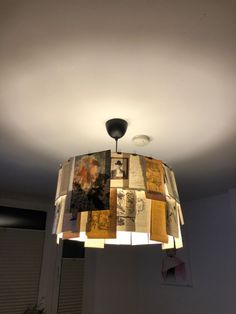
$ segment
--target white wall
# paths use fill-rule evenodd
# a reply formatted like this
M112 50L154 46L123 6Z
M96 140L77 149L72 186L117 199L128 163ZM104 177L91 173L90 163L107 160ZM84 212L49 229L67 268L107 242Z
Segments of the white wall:
M189 258L192 270L193 287L164 286L160 284L160 273L161 251L159 247L108 247L104 250L87 251L85 262L87 266L86 271L84 314L91 314L200 314L236 314L236 251L235 247L236 233L236 189L232 189L227 193L220 195L190 202L183 204L187 230L187 243L190 251Z

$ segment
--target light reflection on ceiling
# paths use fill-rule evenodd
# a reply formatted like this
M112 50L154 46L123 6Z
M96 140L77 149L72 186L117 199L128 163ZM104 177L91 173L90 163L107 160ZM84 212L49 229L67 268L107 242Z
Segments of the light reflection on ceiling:
M73 155L105 149L114 149L114 144L105 131L105 121L114 117L120 117L128 120L129 126L126 136L120 143L120 150L144 154L162 159L175 167L184 200L221 192L236 185L236 145L235 66L236 62L235 25L233 10L234 2L220 0L213 7L210 2L182 1L183 6L157 1L146 2L142 1L119 3L115 1L80 1L70 2L58 1L56 8L50 2L31 3L24 0L20 3L1 1L0 35L1 39L0 54L0 88L1 172L0 186L3 195L19 194L53 199L58 162ZM136 148L130 139L136 134L147 134L153 139L147 147Z

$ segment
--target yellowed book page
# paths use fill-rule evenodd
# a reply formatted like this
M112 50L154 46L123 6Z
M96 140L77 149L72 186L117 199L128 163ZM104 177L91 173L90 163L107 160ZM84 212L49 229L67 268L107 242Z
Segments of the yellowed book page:
M138 232L150 233L150 228L151 210L151 200L146 198L145 192L143 191L136 191L136 210L135 227L135 231Z
M135 222L136 210L135 205L136 207L136 201L135 190L117 189L117 230L120 231L135 231Z
M164 175L162 161L148 158L146 156L145 160L145 164L146 184L146 194L147 198L149 198L159 200L165 200L165 194Z
M62 166L61 181L60 190L59 195L62 196L67 194L68 192L71 179L72 171L72 163L73 163L72 159L67 160L69 161L64 162Z
M175 175L172 169L166 165L163 164L164 176L165 185L165 189L166 195L171 196L169 197L175 198L179 203L179 196L176 183L175 176Z
M166 230L166 203L161 201L153 200L152 199L151 210L151 225L150 240L163 242L164 243L168 243L168 236Z
M59 220L60 210L60 202L61 202L60 198L58 199L57 199L55 203L54 218L52 230L52 234L56 234L57 232L57 228Z
M184 225L184 219L182 210L181 205L177 203L178 214L179 216L180 224L183 225Z
M165 187L165 191L166 195L171 196L169 197L174 197L173 186L172 179L171 170L168 166L163 164L164 176Z
M162 243L162 250L170 249L175 248L174 239L174 237L170 236L168 236L168 243Z
M173 238L175 239L175 248L178 249L182 248L183 247L183 243L181 229L179 219L178 217L178 225L179 231L179 235L178 239L177 237Z
M176 182L175 175L173 170L171 170L171 178L172 186L173 194L175 195L173 195L175 199L179 202L180 202L178 191Z
M81 212L80 215L80 232L84 232L86 231L86 227L88 218L88 212Z
M129 188L134 189L141 190L145 190L144 170L143 159L146 157L140 156L130 155L129 162Z
M71 166L69 182L68 186L66 202L65 207L65 212L70 213L71 211L70 209L71 201L73 186L74 171L75 161L75 157L71 158L70 159ZM74 213L75 215L75 212Z
M111 174L110 187L113 188L128 188L129 184L129 158L130 154L124 153L121 154L117 153L112 153L111 158Z
M59 198L60 194L61 183L62 175L62 168L60 168L58 172L58 176L57 185L56 192L55 201Z
M94 211L88 212L88 218L86 230L86 234L88 238L104 239L107 238L115 238L116 236L116 211L117 193L116 189L111 189L110 192L110 209L108 210L104 210Z
M167 221L166 225L167 229L167 234L174 237L178 237L179 236L178 227L178 214L177 203L175 199L170 197L167 197L167 203L166 201L167 209Z
M133 217L117 217L117 230L120 231L133 231L134 233L135 229L135 218Z
M57 234L63 232L61 231L62 229L63 220L64 214L66 198L66 194L65 196L62 196L57 200L56 205L59 217L58 215L58 222L57 226L56 231Z

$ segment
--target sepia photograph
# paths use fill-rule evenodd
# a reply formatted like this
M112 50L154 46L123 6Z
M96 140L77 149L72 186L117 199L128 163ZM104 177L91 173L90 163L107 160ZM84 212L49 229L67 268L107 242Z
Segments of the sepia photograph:
M112 158L111 161L111 179L128 179L128 158Z

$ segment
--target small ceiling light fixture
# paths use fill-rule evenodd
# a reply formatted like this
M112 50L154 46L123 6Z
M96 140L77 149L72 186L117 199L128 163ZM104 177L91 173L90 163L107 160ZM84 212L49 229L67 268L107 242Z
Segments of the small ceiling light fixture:
M147 145L150 141L150 137L146 135L137 135L133 137L132 140L136 146L143 146Z
M103 248L107 244L134 245L162 244L162 249L179 248L183 246L180 226L184 224L183 216L173 170L160 160L135 154L118 152L118 141L126 133L128 122L122 119L111 119L106 122L107 133L116 140L116 152L112 154L110 150L73 157L63 163L59 170L55 204L55 214L53 228L53 233L57 234L58 238L75 240L85 242L85 247L96 247ZM143 135L135 137L139 145L151 141L148 136Z

